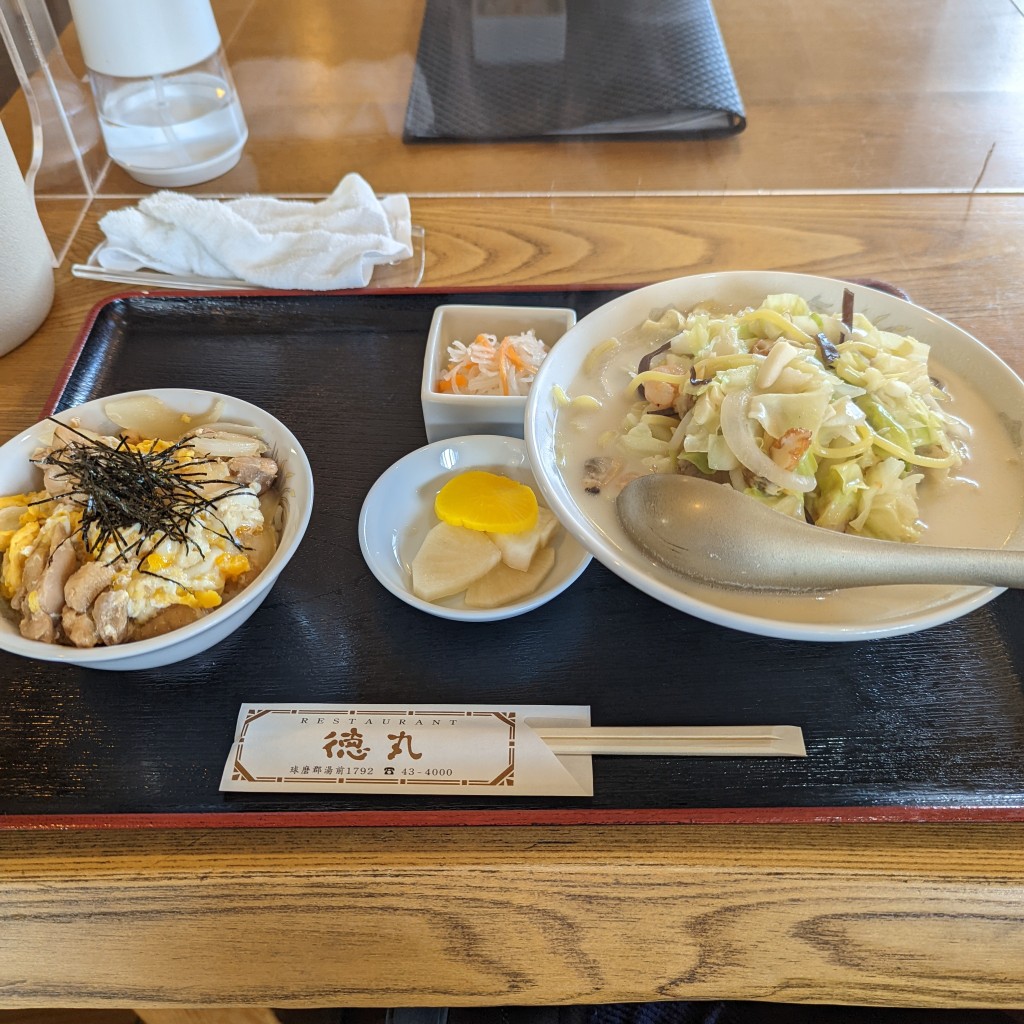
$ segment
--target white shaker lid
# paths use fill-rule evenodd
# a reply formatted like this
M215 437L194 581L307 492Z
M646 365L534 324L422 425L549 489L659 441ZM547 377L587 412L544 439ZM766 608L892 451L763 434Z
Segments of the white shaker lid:
M91 70L116 77L137 78L169 73L193 65L211 56L220 47L220 37L209 0L69 0L85 64Z

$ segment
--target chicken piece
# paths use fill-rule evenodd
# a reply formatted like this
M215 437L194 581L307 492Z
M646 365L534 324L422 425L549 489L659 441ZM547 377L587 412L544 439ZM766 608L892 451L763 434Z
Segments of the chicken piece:
M100 641L92 618L87 614L81 613L66 605L62 614L62 625L66 636L73 645L80 648L92 648Z
M106 645L110 646L121 642L127 633L129 596L124 590L104 590L93 602L91 614L99 638Z
M51 497L58 498L65 496L74 492L76 480L60 467L46 464L43 468L43 484L46 491Z
M32 611L23 617L19 624L21 635L27 639L48 643L56 643L56 630L53 618L44 612L40 611Z
M256 484L256 493L261 494L266 491L276 478L279 471L277 463L272 459L266 457L248 456L237 456L229 460L227 464L229 475L240 483L249 486Z
M71 532L65 524L58 524L52 532L50 544L50 554L45 567L40 575L36 590L39 609L53 616L59 616L64 605L64 592L65 584L77 567L77 553L68 539Z
M11 600L12 609L21 610L25 607L28 595L38 588L39 581L46 566L49 554L49 543L42 539L37 539L36 543L25 560L22 572L21 582Z
M74 419L70 426L60 423L56 424L53 432L50 450L55 450L82 443L83 437L80 431L80 422Z
M64 585L64 599L73 610L80 613L86 612L99 594L110 586L116 572L112 565L92 561L84 564L73 573Z

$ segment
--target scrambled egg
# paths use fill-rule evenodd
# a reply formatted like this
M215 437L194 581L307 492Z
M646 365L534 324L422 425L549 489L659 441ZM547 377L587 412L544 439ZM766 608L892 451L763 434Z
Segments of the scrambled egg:
M9 601L21 582L24 562L34 546L41 530L41 524L53 509L53 503L44 501L49 495L44 491L0 497L0 522L4 528L0 528L0 554L4 555L0 564L0 595Z
M197 516L188 532L191 544L164 538L143 560L139 568L116 576L112 586L128 592L128 616L141 624L172 603L207 609L220 606L225 586L251 569L250 561L244 552L222 535L225 527L244 544L246 538L263 532L264 521L258 497L252 492L230 495L217 502L216 519L207 512ZM102 561L116 558L117 548L109 542L98 556ZM138 530L126 530L123 537L129 544L138 538Z

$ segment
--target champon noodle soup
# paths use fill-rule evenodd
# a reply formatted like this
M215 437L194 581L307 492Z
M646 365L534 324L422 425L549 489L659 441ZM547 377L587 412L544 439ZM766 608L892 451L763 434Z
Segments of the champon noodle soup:
M626 332L595 345L561 402L556 425L558 463L577 504L605 535L618 536L614 499L630 479L646 473L684 473L717 481L793 517L827 529L900 542L991 546L1003 543L1017 529L1024 496L1017 451L994 411L963 380L931 362L928 341L878 325L852 308L852 293L847 291L842 309L814 309L796 294L768 295L750 308L727 310L711 303L661 311ZM785 616L812 622L861 616L881 599L879 587L857 591L772 598L786 603ZM715 590L713 603L752 615L764 615L763 596ZM903 586L883 589L898 601L925 590ZM969 524L985 522L985 539L973 537ZM687 580L687 588L705 596L710 588Z

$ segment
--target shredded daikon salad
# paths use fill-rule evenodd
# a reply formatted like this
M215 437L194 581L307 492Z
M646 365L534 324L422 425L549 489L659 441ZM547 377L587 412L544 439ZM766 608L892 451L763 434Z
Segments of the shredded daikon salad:
M448 348L448 366L436 385L439 392L453 394L522 396L527 393L548 350L544 342L537 338L532 329L520 334L506 336L499 342L496 335L481 333L469 346L456 339Z
M917 487L927 473L942 474L959 467L966 454L967 427L943 409L949 397L929 373L929 346L911 336L885 330L853 311L853 293L847 290L841 311L815 312L800 295L768 295L759 306L723 315L709 309L671 310L645 325L644 335L659 346L642 359L626 391L634 401L616 438L618 448L641 460L643 471L688 473L716 479L800 519L834 530L900 541L918 540L923 526L918 517Z

